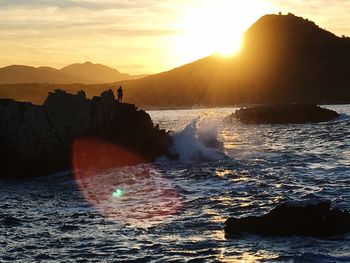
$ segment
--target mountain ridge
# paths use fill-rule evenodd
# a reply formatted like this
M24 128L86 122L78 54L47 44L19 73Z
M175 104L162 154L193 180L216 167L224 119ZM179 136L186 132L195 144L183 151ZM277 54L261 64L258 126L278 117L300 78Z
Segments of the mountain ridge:
M339 37L321 28L311 21L291 14L287 15L266 15L262 17L247 30L244 37L244 45L240 53L231 58L225 58L218 56L212 55L162 73L151 75L141 79L120 81L114 84L98 85L68 85L59 87L74 92L80 89L84 89L88 96L94 96L109 88L116 89L119 85L123 86L125 92L124 96L127 101L143 107L158 107L163 108L201 106L206 107L253 103L254 104L279 103L311 103L316 104L339 103L350 103L350 37ZM4 86L0 88L0 96L29 100L35 98L35 103L41 103L47 92L56 88L49 85L42 85L42 90L36 85L28 85L24 87Z
M146 75L132 75L121 73L117 70L101 64L96 64L89 62L77 63L69 65L60 69L46 66L35 67L24 65L12 65L0 68L0 84L38 83L67 84L77 83L88 84L111 83L124 80L144 77Z

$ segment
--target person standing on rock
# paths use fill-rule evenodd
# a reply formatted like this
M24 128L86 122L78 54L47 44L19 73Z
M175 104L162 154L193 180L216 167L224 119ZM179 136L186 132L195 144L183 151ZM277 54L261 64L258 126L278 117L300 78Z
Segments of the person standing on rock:
M123 97L123 90L121 86L120 86L118 90L117 91L118 102L122 103Z

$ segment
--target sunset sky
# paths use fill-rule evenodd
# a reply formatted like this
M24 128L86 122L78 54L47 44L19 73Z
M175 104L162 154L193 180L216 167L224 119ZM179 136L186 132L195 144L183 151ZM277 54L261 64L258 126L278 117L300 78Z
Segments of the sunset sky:
M315 21L319 26L339 35L350 35L350 0L248 0L242 1L226 0L69 0L0 0L0 66L15 64L22 64L34 66L50 66L59 68L72 63L89 61L107 65L128 73L157 73L195 60L215 52L229 54L238 50L242 33L261 16L268 13L289 12Z

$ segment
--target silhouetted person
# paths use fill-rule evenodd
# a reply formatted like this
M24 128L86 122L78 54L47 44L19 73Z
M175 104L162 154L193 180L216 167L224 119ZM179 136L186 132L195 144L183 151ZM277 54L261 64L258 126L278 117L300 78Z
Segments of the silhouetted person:
M118 102L122 102L123 98L123 90L121 86L120 86L118 90L117 91Z

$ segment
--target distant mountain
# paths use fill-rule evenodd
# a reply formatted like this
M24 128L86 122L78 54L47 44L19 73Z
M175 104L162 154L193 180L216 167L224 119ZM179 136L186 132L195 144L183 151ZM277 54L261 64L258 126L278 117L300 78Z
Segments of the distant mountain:
M74 92L78 89L85 89L88 96L99 95L101 91L110 87L115 88L121 84L124 89L124 96L126 101L145 107L202 106L218 106L248 103L280 103L287 102L310 103L350 103L350 37L339 37L319 27L315 23L292 14L286 15L265 15L249 28L245 34L244 46L239 54L231 59L213 55L163 73L152 75L141 79L121 81L113 85L63 85L59 87ZM42 85L10 86L0 86L0 97L9 97L35 101L37 103L42 102L47 95L47 91L55 89L54 85ZM83 64L60 71L60 73L73 74L75 78L83 78L85 74L78 74L80 68L85 67L79 72L85 72L89 77L93 75L89 70L90 65ZM118 74L113 71L106 70L110 74Z
M83 64L73 64L59 70L51 67L34 67L19 65L14 65L2 68L0 68L0 84L32 83L43 83L64 84L79 83L86 84L109 83L130 79L133 79L145 76L145 75L132 76L132 75L120 73L118 70L99 64L94 64L90 62L87 62Z
M68 75L78 77L85 80L90 83L111 83L113 82L143 77L146 75L140 75L134 76L127 74L120 73L118 70L105 66L101 64L94 64L90 62L87 62L83 64L73 64L63 68L60 71Z
M261 18L246 31L244 42L244 46L239 55L230 59L211 56L161 74L153 75L140 80L125 81L121 83L127 91L129 100L139 105L152 106L180 106L203 105L209 106L230 105L237 103L256 103L301 102L324 103L350 102L350 39L345 37L341 38L325 30L318 27L315 23L292 14L286 15L266 15Z
M42 67L38 68L20 65L12 65L4 68L0 68L0 83L3 84L26 83L71 83L82 82L83 80L73 76L68 75L56 69L47 67Z

